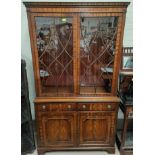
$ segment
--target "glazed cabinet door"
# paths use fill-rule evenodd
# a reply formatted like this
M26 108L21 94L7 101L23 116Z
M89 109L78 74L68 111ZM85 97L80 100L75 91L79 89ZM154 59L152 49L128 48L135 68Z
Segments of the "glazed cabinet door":
M114 129L115 117L112 116L115 115L111 112L80 112L79 115L79 132L80 137L79 144L81 146L98 146L113 145Z
M79 79L79 86L80 94L86 94L84 95L91 94L98 94L96 95L103 94L101 95L106 94L114 93L115 81L118 73L116 73L118 69L119 57L120 53L119 51L120 31L121 27L120 22L120 18L117 16L110 16L107 14L96 14L98 13L84 14L84 13L80 15L80 41L79 39L80 45L80 58L79 62L80 68Z
M75 74L74 67L75 63L74 56L75 58L76 38L76 33L77 29L76 22L76 17L71 14L64 14L54 13L46 15L41 13L30 17L32 20L32 28L31 30L33 34L32 39L33 37L33 51L32 51L35 70L34 69L35 75L37 96L55 96L64 94L67 95L72 95L75 91L74 84L75 80L74 78Z
M90 95L107 95L116 93L117 78L119 69L120 61L120 47L121 37L122 19L119 14L114 14L110 16L108 13L81 13L80 15L77 13L74 14L70 13L51 13L45 14L40 13L31 16L31 42L33 42L32 50L34 66L35 70L34 70L36 85L37 96L59 96L64 95L69 96L75 94Z
M43 113L38 117L40 117L39 124L39 129L40 137L39 135L40 141L40 145L54 147L58 147L75 146L76 144L76 112L64 112L58 113L60 112L54 113L54 112L52 113Z

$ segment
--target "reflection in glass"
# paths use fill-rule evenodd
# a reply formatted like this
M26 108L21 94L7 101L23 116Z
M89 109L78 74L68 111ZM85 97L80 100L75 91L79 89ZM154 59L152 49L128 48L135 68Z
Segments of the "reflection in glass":
M49 92L54 95L57 94L57 95L67 93L72 93L73 91L73 44L72 23L72 18L68 18L64 17L63 18L55 17L37 17L35 18L36 24L36 30L37 46L39 58L40 76L42 88L42 92L45 93L49 93Z
M117 26L118 18L116 17L81 17L81 21L80 48L80 91L81 94L96 94L100 93L109 92L111 91L112 82L113 68L114 63L115 47L116 38L117 30Z

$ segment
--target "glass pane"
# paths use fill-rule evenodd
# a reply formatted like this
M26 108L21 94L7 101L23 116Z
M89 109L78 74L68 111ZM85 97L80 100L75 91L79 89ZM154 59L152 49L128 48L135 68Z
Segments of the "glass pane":
M116 40L117 28L118 17L81 17L81 24L80 45L80 93L83 94L98 94L107 92L111 92L112 81L113 71L114 60L115 50L115 44Z
M72 22L72 18L60 17L37 17L35 18L36 22L36 28L37 46L39 58L40 76L42 88L42 92L45 93L52 93L49 95L56 95L68 93L73 93L73 41Z

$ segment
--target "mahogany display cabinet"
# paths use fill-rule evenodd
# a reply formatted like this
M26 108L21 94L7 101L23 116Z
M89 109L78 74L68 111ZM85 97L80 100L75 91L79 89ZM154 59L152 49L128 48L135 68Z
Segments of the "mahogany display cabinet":
M118 108L120 100L117 96L117 84L121 58L121 53L126 11L129 4L128 2L61 2L57 3L45 2L24 2L27 9L31 45L33 60L33 64L35 81L36 97L34 101L35 105L37 128L38 154L43 154L46 152L60 150L103 150L111 153L115 153L115 142L116 128Z

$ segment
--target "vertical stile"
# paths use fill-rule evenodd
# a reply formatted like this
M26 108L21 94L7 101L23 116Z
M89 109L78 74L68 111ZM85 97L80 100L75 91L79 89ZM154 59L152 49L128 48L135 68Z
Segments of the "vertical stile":
M80 87L79 89L80 83L80 16L78 13L77 18L77 92L79 95L80 91Z
M40 96L42 91L40 79L39 66L38 53L36 45L37 45L36 40L36 35L35 37L36 30L35 21L34 23L35 19L35 17L32 13L30 16L30 21L32 28L32 34L31 34L33 45L33 47L32 50L33 48L32 52L34 55L33 60L35 58L34 62L36 67L36 70L33 70L36 72L34 73L36 76L37 88L36 93Z
M120 16L119 15L118 26L117 34L116 47L115 60L114 67L114 71L115 71L113 75L112 88L112 94L116 94L117 93L118 77L120 67L121 61L121 57L122 51L121 53L122 48L122 44L124 31L125 18L125 14L124 14Z
M78 77L77 72L77 34L78 36L77 27L77 17L74 13L73 18L73 75L74 79L73 77L74 81L74 94L76 95L78 93L77 88L77 75Z

